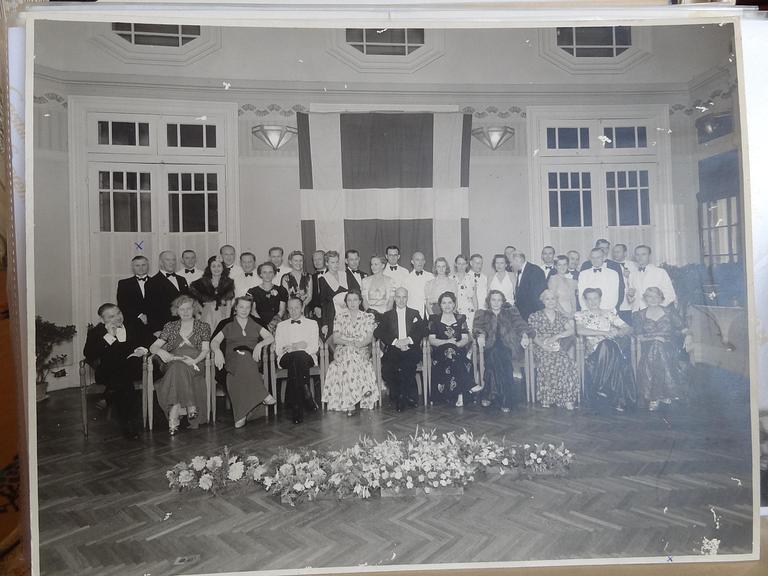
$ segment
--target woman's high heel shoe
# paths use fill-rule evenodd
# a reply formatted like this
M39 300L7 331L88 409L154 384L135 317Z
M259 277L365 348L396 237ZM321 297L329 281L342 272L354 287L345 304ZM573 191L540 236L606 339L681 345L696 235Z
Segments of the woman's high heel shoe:
M170 436L176 435L179 429L180 420L179 417L179 405L174 405L169 412L169 419L168 417L169 425L169 432Z
M247 418L243 418L235 422L234 427L237 429L243 428L245 426Z
M272 405L276 404L276 400L272 395L268 395L264 400L263 403L268 406L272 406Z

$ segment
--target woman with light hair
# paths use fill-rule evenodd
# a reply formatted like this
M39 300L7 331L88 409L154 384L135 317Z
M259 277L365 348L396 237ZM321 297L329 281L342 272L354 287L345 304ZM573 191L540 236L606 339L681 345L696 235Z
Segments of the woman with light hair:
M691 337L673 306L664 306L664 294L659 287L652 286L647 288L642 296L647 307L632 314L632 321L634 332L639 341L639 359L636 372L638 391L650 411L658 410L660 404L668 405L678 397L681 378L681 371L678 359L678 353L681 335L685 335L684 346L687 350L691 343Z
M340 269L340 256L337 251L331 250L325 253L326 270L319 278L318 284L319 294L319 302L321 310L321 334L324 339L329 338L333 331L335 315L345 308L344 299L348 289L346 272Z
M428 313L433 314L441 314L442 310L438 302L442 294L449 292L455 295L458 291L458 286L456 280L451 277L451 268L446 258L442 257L438 257L435 261L433 271L435 277L427 282L425 286L425 300Z
M374 315L378 322L380 316L392 308L394 302L395 282L391 277L384 274L386 264L386 260L384 256L374 255L370 260L371 275L367 276L361 280L361 292L363 303L363 309Z
M529 315L528 323L535 332L533 352L536 368L537 395L542 407L547 408L553 405L572 410L577 399L578 381L578 374L575 362L567 355L565 343L574 335L574 321L559 310L557 297L554 291L547 289L540 294L540 299L545 308Z
M176 298L171 304L171 314L180 318L166 323L157 339L150 347L150 352L158 357L162 362L161 369L163 376L155 385L159 404L168 418L170 435L174 435L178 430L181 416L186 414L190 427L194 429L208 421L206 384L205 379L205 361L210 349L211 327L200 318L202 306L191 296L183 295Z
M551 275L548 280L548 288L554 295L556 299L556 308L559 312L567 317L572 319L576 309L578 282L568 275L568 268L569 262L568 257L564 255L559 255L555 261L555 274Z

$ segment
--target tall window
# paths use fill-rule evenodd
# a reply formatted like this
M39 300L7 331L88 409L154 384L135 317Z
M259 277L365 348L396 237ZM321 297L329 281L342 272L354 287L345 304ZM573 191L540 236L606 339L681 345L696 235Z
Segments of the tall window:
M349 45L366 55L404 56L410 54L424 46L424 29L398 29L394 28L376 29L367 29L347 28L346 33L346 40Z
M151 176L149 172L103 170L98 172L98 184L100 227L101 232L151 232Z
M591 174L587 172L548 172L548 179L550 226L555 227L585 227L592 226L592 219Z
M112 30L121 38L135 45L170 47L178 47L186 45L199 37L201 33L201 26L191 25L152 24L116 22L112 24Z
M218 174L214 172L173 172L168 174L169 232L215 232L219 231Z
M738 152L733 150L703 159L699 163L699 216L702 254L702 258L705 264L716 264L740 261L741 247L741 224L739 214L740 171Z
M632 46L631 28L626 26L604 27L558 27L556 31L557 39L557 46L566 53L578 58L592 58L596 57L609 58L615 57L623 53Z
M98 145L141 146L149 146L149 122L103 121L98 121L97 125L98 133Z
M622 170L605 172L608 213L608 226L633 226L650 224L650 214L649 183L648 170Z

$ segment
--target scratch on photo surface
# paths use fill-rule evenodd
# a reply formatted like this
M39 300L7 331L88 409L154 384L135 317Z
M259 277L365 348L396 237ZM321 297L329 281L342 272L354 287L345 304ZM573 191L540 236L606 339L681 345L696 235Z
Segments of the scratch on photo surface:
M742 481L738 478L734 477L730 477L730 480L734 481L737 483L738 487L742 487Z
M714 506L710 506L710 510L712 513L716 530L720 530L720 516L716 513L715 508Z

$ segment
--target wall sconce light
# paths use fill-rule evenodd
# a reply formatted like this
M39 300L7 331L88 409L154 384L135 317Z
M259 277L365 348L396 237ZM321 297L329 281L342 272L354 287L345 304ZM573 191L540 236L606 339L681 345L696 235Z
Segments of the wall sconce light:
M514 127L506 126L489 126L472 129L471 134L492 150L496 150L505 144L515 133Z
M252 134L257 138L263 142L273 150L277 150L281 148L289 142L297 132L297 128L289 126L271 125L257 125L252 128Z

